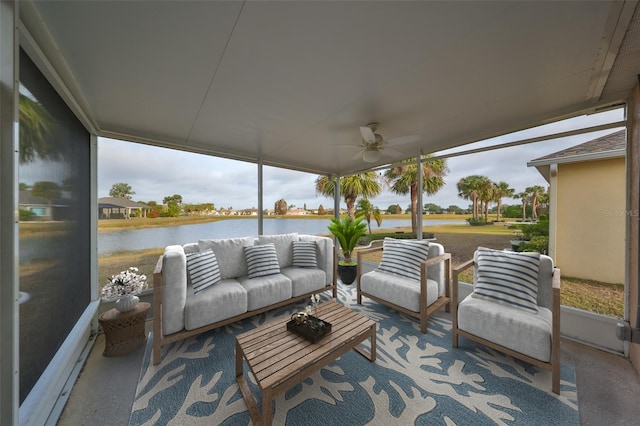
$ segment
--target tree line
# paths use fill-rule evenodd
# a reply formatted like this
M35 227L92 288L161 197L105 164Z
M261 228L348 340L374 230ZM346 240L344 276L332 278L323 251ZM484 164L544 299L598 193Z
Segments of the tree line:
M352 218L361 217L365 219L370 227L372 219L380 226L382 219L382 211L370 201L380 194L386 185L396 195L410 195L410 201L408 209L411 215L412 231L416 233L417 227L418 172L422 173L423 188L425 195L435 195L445 184L445 177L449 171L445 159L436 159L423 161L419 171L416 156L391 167L380 174L372 171L346 176L340 179L339 193L346 205L348 216ZM503 211L503 199L520 199L520 210L522 219L526 220L528 213L533 220L537 220L539 207L548 203L548 194L543 186L537 185L529 187L518 193L506 181L494 182L489 178L481 175L470 175L459 180L457 184L458 196L471 202L472 222L488 222L491 210L491 203L495 203L496 220L499 221ZM177 216L183 211L214 210L214 203L184 205L179 194L165 196L162 203L166 206L166 215ZM315 193L329 197L334 197L336 181L328 176L318 176L315 182ZM135 193L127 183L115 183L109 192L109 196L130 199ZM291 208L283 198L274 203L274 213L284 215ZM432 203L426 203L423 210L437 213L443 209ZM402 213L400 205L391 205L386 211L390 213ZM513 206L509 206L504 213L507 217L516 217ZM463 213L464 210L452 205L445 210L455 213ZM321 204L317 212L322 215L325 210ZM145 203L153 207L158 205L154 201Z
M528 187L523 191L518 193L507 183L503 181L497 182L491 181L488 177L480 175L472 175L461 179L457 184L457 188L459 197L472 201L472 221L479 222L481 221L488 222L489 206L493 201L497 204L496 215L496 220L499 221L502 210L502 201L505 198L518 199L521 201L522 220L526 220L527 212L527 205L532 205L530 210L532 220L538 220L538 207L548 204L548 194L545 188L539 185ZM510 214L509 217L516 217Z

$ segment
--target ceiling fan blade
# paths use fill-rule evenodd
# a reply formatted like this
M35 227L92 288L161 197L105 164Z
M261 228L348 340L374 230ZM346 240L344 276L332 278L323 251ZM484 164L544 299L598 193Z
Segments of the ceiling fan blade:
M420 135L405 135L407 136L402 136L386 140L386 143L389 144L397 145L411 143L420 141L421 138Z
M362 139L371 144L376 142L376 138L374 133L372 129L368 127L360 127L360 131L361 133Z

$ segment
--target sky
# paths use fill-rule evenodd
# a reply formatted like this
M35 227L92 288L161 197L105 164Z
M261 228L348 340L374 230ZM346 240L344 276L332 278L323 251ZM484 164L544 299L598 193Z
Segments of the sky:
M239 209L258 207L257 180L257 168L255 164L104 138L98 138L98 197L107 197L113 184L123 182L132 187L134 201L155 201L162 204L164 197L176 194L182 195L183 203L214 203L215 207ZM480 153L447 158L448 172L444 179L446 184L437 194L423 197L423 203L433 203L443 207L454 205L465 208L471 203L459 197L456 185L461 178L474 174L486 176L495 182L506 181L517 193L533 185L549 186L535 168L526 166L529 161L614 132L621 129L608 130ZM273 209L275 202L282 198L290 205L300 208L317 209L321 204L326 208L333 208L333 199L315 194L315 182L317 175L263 166L264 209ZM433 154L438 155L492 145L606 123L623 119L624 111L620 109L589 116L583 116L544 126ZM398 204L404 209L410 205L409 195L396 195L385 187L380 195L371 200L373 205L385 210L388 206ZM503 204L520 204L520 200L504 199ZM343 200L340 207L346 207Z

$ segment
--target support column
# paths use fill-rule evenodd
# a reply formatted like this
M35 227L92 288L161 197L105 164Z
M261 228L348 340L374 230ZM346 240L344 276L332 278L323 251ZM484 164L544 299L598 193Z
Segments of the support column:
M263 210L264 212L263 202L263 161L261 156L257 164L258 180L258 235L263 235L264 230L263 229L263 221L264 217Z
M639 260L640 218L637 214L640 210L640 86L636 85L634 89L628 106L627 149L626 165L627 173L627 217L627 284L629 292L628 307L630 325L635 328L638 324L639 304ZM640 344L629 343L629 357L636 371L640 373Z
M422 240L423 216L423 191L424 179L422 169L423 166L422 161L422 151L419 151L417 158L417 168L418 188L416 212L416 240Z
M19 381L18 298L19 291L18 270L18 183L17 169L18 165L18 49L17 39L18 2L13 0L0 0L0 7L0 284L0 425L17 425L19 410Z
M334 217L338 219L340 218L340 177L336 175L335 179L334 194Z

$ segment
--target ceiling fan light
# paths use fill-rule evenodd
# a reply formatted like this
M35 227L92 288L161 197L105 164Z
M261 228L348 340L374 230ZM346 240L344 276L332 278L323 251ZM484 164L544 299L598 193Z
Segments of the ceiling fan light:
M375 150L367 150L363 152L363 156L362 157L364 162L372 163L377 161L380 159L380 155L379 151Z

